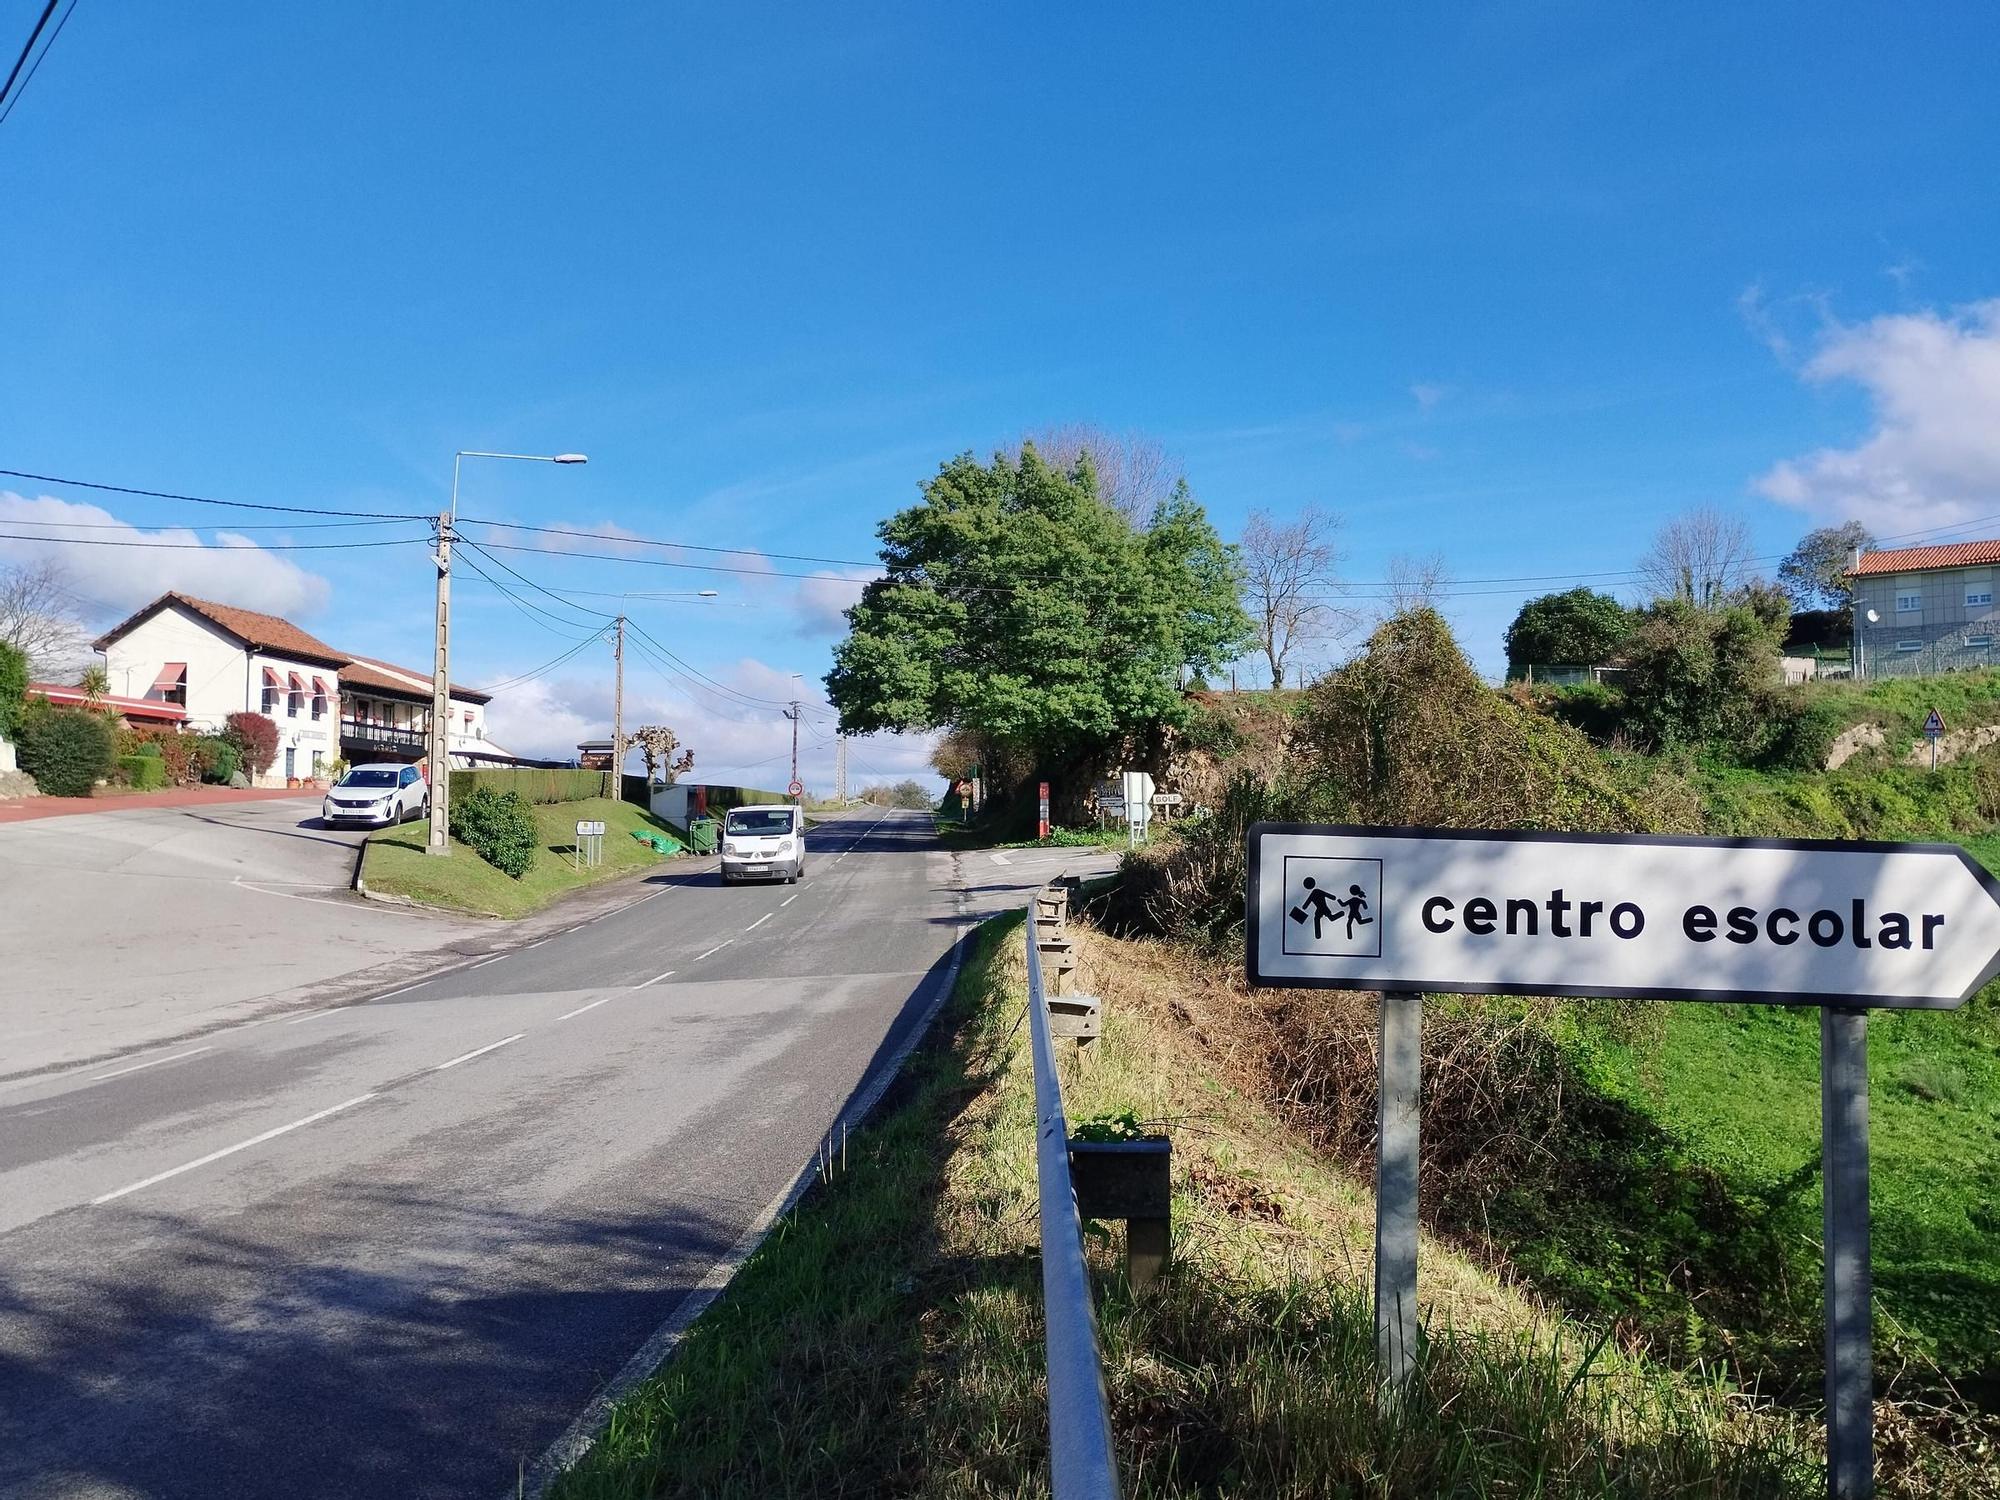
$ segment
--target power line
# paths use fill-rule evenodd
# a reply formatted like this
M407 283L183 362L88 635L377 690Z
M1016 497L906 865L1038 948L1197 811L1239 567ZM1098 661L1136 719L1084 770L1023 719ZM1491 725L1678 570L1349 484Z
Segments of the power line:
M32 541L50 545L126 547L148 549L215 551L226 554L233 549L202 542L167 542L112 538L57 537L0 531L0 540ZM264 552L344 550L408 546L421 543L423 538L389 538L365 541L310 543L259 543L256 549Z
M60 0L48 0L10 71L4 84L0 84L0 101L6 100L36 44ZM0 113L0 119L4 119L4 113ZM25 81L22 86L24 92L26 86Z
M487 573L469 555L461 558L473 573L498 592L511 604L542 629L563 638L575 641L596 638L597 632L593 629L590 635L581 637L547 622L553 620L565 625L574 624L523 598Z
M14 89L14 97L6 102L6 108L0 111L0 124L6 124L6 118L14 113L14 106L20 103L20 97L28 91L28 84L34 83L34 76L42 71L42 64L56 45L56 38L62 35L62 29L70 23L70 16L74 16L79 0L70 0L70 7L62 13L62 20L56 21L56 29L48 34L48 44L42 48L42 55L34 61L34 66L28 69L28 75L20 81L20 88ZM41 20L48 20L48 12L44 10ZM31 35L27 43L34 47L34 39ZM36 22L36 30L40 30L40 22ZM0 90L1 97L7 90ZM16 68L21 65L16 62Z
M596 642L596 636L582 641L557 657L530 671L488 686L478 688L473 691L489 694L524 684L546 674L576 656Z
M92 523L73 521L37 520L11 516L4 519L5 525L86 531L121 531L218 530L204 521L178 520L138 523L123 521ZM352 520L273 523L230 523L230 532L286 532L411 524L422 517L396 520Z
M330 508L294 506L262 502L250 502L124 486L0 468L0 475L43 483L114 493L265 512L385 520L429 520L428 513L371 512Z

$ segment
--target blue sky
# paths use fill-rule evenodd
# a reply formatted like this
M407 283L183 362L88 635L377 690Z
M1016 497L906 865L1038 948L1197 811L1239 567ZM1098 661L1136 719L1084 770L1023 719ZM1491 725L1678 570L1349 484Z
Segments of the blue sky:
M1283 513L1315 500L1341 514L1360 609L1398 555L1440 553L1457 581L1445 606L1482 669L1499 669L1501 631L1532 586L1475 581L1628 570L1662 519L1698 503L1738 513L1774 557L1811 525L1857 513L1888 535L2000 513L2000 131L1989 7L1762 6L978 7L177 7L85 0L0 134L0 467L146 488L335 508L435 510L457 448L589 452L590 466L469 465L465 512L842 560L872 557L872 529L947 456L1071 421L1151 434L1179 459L1225 536L1257 505ZM685 726L703 774L769 772L789 732L767 707L797 670L813 690L837 635L841 585L513 554L520 571L558 590L718 589L716 601L626 601L648 632L739 698L632 665L632 715ZM428 646L429 570L421 550L176 552L0 541L0 560L61 550L83 593L112 609L174 584L284 611L339 645L417 664ZM609 651L590 649L496 703L496 731L516 749L555 750L608 727ZM458 677L491 683L535 669L576 643L465 581ZM0 478L0 518L215 527L245 520L187 505ZM867 745L856 778L921 764L921 745ZM0 46L18 47L40 0L0 0ZM238 532L261 543L376 532ZM831 755L811 732L805 762L821 782Z

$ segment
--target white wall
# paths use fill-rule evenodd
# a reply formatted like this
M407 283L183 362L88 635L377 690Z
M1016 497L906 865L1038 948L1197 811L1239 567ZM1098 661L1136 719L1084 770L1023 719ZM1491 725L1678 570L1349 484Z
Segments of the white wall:
M260 785L282 786L286 784L287 749L291 750L292 776L302 779L314 777L314 756L318 754L322 769L338 757L339 689L336 670L261 651L251 658L250 681L255 684L250 710L262 712L263 671L267 667L276 672L281 688L270 716L278 728L278 752L269 771L258 780ZM319 720L312 720L312 679L316 674L328 688L325 712ZM290 713L289 674L296 672L307 689L298 702L296 717Z

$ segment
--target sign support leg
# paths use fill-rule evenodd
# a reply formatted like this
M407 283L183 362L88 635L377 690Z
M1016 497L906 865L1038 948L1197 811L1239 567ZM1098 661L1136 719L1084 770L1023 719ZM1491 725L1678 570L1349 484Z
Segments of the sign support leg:
M1872 1433L1872 1302L1870 1238L1867 1045L1867 1011L1828 1006L1821 1011L1822 1074L1824 1287L1826 1355L1825 1395L1828 1425L1828 1493L1832 1500L1867 1500L1874 1492Z
M1417 1296L1420 1051L1423 998L1421 992L1385 991L1380 996L1378 1131L1374 1297L1380 1403L1385 1410L1397 1403L1413 1366L1418 1327Z

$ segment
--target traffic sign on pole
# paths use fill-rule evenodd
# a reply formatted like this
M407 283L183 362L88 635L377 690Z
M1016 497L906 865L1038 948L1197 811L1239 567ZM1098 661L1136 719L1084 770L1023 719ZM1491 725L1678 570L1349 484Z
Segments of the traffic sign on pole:
M1407 1378L1415 1334L1421 998L1427 990L1820 1005L1828 1492L1833 1500L1864 1500L1873 1493L1867 1030L1868 1008L1954 1008L2000 972L2000 884L1958 846L1257 824L1247 831L1246 958L1251 985L1380 990L1375 1307L1381 1403L1391 1411Z
M1898 1008L1954 1008L2000 971L2000 884L1956 845L1387 829L1261 824L1249 831L1248 972L1252 984L1451 992L1728 1000Z
M801 781L793 780L788 784L787 795L794 798L800 798L804 793L805 789Z

